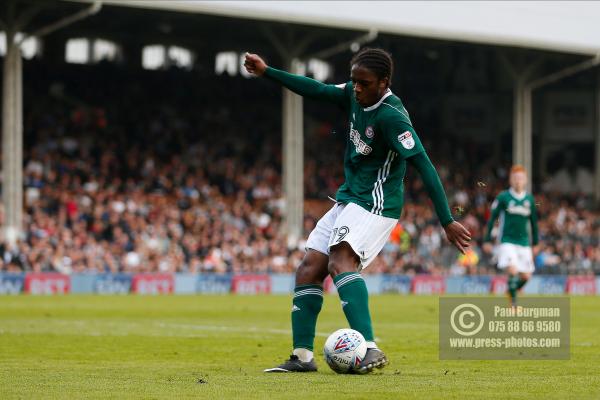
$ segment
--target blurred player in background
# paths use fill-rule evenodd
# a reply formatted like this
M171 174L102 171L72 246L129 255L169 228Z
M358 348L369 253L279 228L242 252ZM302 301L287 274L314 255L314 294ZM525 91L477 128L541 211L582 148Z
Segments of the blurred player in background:
M319 221L307 240L305 256L296 273L296 284L292 310L293 355L282 364L264 372L308 372L317 370L313 355L316 322L323 303L323 280L330 274L339 293L343 310L351 328L360 332L366 338L368 350L355 372L367 373L388 363L386 356L375 344L368 303L367 287L359 272L370 264L384 246L402 211L404 194L403 181L408 163L412 165L420 174L448 238L463 254L470 244L470 234L461 224L453 220L440 179L412 126L409 116L401 101L390 89L393 66L391 55L384 50L365 48L356 54L351 61L351 82L331 86L303 76L291 74L268 66L257 54L246 54L245 66L249 73L268 78L303 96L336 104L349 114L349 124L344 161L345 181L336 194L336 203Z
M492 213L487 225L486 233L484 239L484 251L492 252L491 236L495 221L500 218L497 237L499 244L496 249L496 253L498 260L498 268L505 270L508 274L508 293L512 307L516 307L517 292L524 287L534 271L534 266L532 246L536 246L538 242L537 212L533 195L526 192L527 174L523 166L515 165L510 169L510 188L500 193L492 204Z

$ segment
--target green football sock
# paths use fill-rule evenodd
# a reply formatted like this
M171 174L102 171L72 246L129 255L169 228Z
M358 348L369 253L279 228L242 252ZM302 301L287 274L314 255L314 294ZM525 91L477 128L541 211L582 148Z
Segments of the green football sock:
M341 301L343 310L351 328L361 333L367 342L374 342L374 337L368 303L368 293L366 285L360 274L353 272L346 272L338 275L333 279L338 291Z
M520 278L519 279L517 283L517 290L521 289L527 282L529 280Z
M518 289L519 277L515 275L510 275L508 279L508 291L510 295L513 305L516 299L516 293Z
M301 285L295 287L294 292L293 305L291 314L293 337L293 343L294 349L304 349L313 350L316 324L318 315L322 307L323 301L323 291L321 285Z

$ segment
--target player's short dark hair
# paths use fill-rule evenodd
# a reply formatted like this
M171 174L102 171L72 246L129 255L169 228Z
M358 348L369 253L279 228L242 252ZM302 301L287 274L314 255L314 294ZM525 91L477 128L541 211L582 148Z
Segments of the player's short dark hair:
M372 48L364 47L351 58L350 67L357 65L368 69L375 73L380 80L388 77L388 85L391 85L391 81L393 72L393 60L390 53L380 48Z

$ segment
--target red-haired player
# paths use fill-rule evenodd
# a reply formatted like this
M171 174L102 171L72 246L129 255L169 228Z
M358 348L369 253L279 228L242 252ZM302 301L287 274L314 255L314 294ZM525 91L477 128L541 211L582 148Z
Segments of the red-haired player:
M500 219L497 237L498 247L497 246L498 267L508 272L508 292L512 307L516 306L517 291L525 285L534 271L534 266L532 246L538 245L537 211L533 195L526 191L527 175L525 168L520 165L514 165L510 171L510 188L500 193L493 202L491 218L488 222L484 242L491 242L491 234L496 219ZM485 249L489 251L491 247L490 243L485 243Z

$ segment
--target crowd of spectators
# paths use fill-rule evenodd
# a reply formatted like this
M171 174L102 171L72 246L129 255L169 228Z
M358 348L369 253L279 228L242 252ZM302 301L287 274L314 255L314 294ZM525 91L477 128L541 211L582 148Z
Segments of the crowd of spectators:
M246 96L260 95L264 101L231 100L231 90L217 90L235 82L212 79L200 90L175 71L132 77L121 71L105 79L101 68L73 67L56 80L42 75L30 80L26 95L24 189L24 232L15 249L1 243L0 271L112 272L182 272L205 273L246 272L294 272L303 256L303 243L289 249L283 232L282 211L280 122L277 92L257 83L236 83ZM405 181L406 202L403 214L382 253L366 272L403 273L475 274L494 273L494 256L479 250L492 198L507 185L507 166L489 159L474 145L462 147L454 137L452 152L446 142L428 140L426 132L421 136L446 188L453 214L470 229L475 239L470 253L461 257L447 242L418 176L410 170ZM600 213L593 208L587 197L574 193L570 197L535 192L540 218L541 243L535 257L538 273L600 273ZM307 120L305 175L305 196L321 201L321 206L306 208L305 235L310 232L343 178L344 124Z

